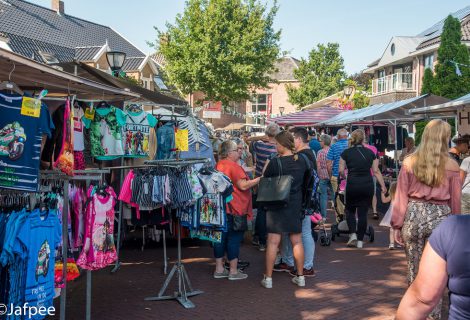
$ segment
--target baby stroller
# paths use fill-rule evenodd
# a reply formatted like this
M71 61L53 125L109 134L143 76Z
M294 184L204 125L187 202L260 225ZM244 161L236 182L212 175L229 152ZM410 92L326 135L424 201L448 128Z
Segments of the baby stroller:
M331 239L327 232L324 221L320 213L316 213L311 215L310 216L311 223L312 229L312 234L316 243L319 239L320 241L320 245L323 246L330 246L331 242ZM319 227L319 231L318 233L314 230L318 225Z
M340 234L345 234L349 235L350 232L344 214L340 213L337 207L337 201L340 201L344 207L345 203L345 199L346 181L347 180L343 179L338 183L338 190L336 190L334 200L334 204L336 219L336 223L331 226L331 240L334 241L336 237L342 235ZM373 242L375 238L374 233L374 228L370 225L368 225L365 235L369 238L369 242Z

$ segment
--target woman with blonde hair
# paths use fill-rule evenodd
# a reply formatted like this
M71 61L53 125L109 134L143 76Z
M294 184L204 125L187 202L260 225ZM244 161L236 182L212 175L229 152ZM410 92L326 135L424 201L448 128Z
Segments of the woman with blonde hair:
M459 174L459 167L456 161L450 158L448 151L451 133L451 128L449 124L441 120L433 120L426 125L423 133L421 142L416 152L405 159L397 183L397 189L392 214L391 224L393 228L398 230L396 234L396 241L404 245L407 258L408 270L407 280L409 285L413 282L418 272L419 263L426 243L433 230L449 215L461 213L461 182ZM441 301L428 317L431 319L441 319Z
M339 172L342 177L346 178L345 170L348 169L347 177L345 201L345 211L350 237L347 245L351 247L363 248L363 240L367 227L367 214L372 203L372 199L375 192L373 179L371 175L371 169L380 185L384 194L386 191L384 181L378 166L378 159L374 153L363 145L365 137L364 130L358 129L352 132L349 144L349 148L342 152L339 167ZM356 223L356 213L358 218Z

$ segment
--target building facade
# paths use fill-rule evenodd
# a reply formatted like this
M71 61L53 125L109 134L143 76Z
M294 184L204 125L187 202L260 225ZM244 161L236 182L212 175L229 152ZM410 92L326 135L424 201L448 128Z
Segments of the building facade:
M425 68L429 68L433 70L437 62L437 53L440 43L440 37L444 24L445 18L426 30L415 36L404 37L402 36L393 37L389 42L381 57L368 65L364 72L373 75L372 86L372 91L370 104L385 103L406 99L420 95ZM470 47L470 6L451 14L461 21L462 35L462 42Z

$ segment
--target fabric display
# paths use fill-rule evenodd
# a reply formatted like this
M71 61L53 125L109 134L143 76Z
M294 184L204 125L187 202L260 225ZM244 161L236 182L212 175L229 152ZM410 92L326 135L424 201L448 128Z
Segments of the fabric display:
M175 146L175 125L176 125L174 121L170 121L160 126L157 130L157 152L155 158L156 160L169 159L173 159L176 157Z
M84 123L87 129L90 129L91 154L96 160L112 160L124 155L122 132L123 126L126 126L126 114L121 110L102 101L97 107L93 109L93 119L84 118Z
M33 307L47 307L53 306L56 250L61 241L61 225L58 218L57 201L50 194L43 197L39 206L31 211L25 209L15 208L2 205L2 211L0 215L0 242L1 246L0 261L0 290L2 303L18 306L27 303ZM43 319L41 315L35 315L30 319ZM13 314L6 319L18 319ZM0 202L4 203L3 195Z
M0 119L0 187L4 188L29 191L37 191L38 187L38 178L41 149L42 136L45 135L51 136L51 131L54 127L48 108L38 100L33 99L14 94L8 94L0 93L0 113L3 115Z
M125 139L125 143L124 147L125 151L125 157L137 158L142 157L149 158L150 129L156 127L158 120L152 115L142 110L135 106L131 106L127 112L126 123L123 130Z
M54 163L54 167L60 170L69 176L73 176L74 164L74 136L72 130L74 126L73 121L73 112L70 106L70 101L68 98L65 105L64 118L62 132L62 142L60 150L59 155Z
M75 101L73 107L73 137L74 145L73 143L74 167L75 170L84 170L86 166L85 164L84 151L85 147L84 136L84 122L83 124L84 113L83 109L78 102Z
M180 159L195 158L199 158L210 159L212 165L215 166L215 162L212 144L209 137L209 132L203 122L193 117L185 117L179 119L178 123L179 125L179 129L188 129L188 151L180 151Z
M225 207L226 201L230 200L233 187L229 179L220 172L204 169L198 172L192 167L181 168L165 167L136 169L130 171L126 177L119 196L120 200L133 206L132 225L155 225L160 226L169 224L169 216L166 214L172 210L176 210L176 216L180 219L182 226L189 228L191 237L194 237L215 242L220 242L222 233L227 227Z
M117 257L116 249L114 241L114 219L115 215L114 208L117 196L111 186L90 186L87 195L90 199L86 208L85 229L85 235L83 248L77 261L77 265L84 269L93 270L101 269L111 264L116 261Z

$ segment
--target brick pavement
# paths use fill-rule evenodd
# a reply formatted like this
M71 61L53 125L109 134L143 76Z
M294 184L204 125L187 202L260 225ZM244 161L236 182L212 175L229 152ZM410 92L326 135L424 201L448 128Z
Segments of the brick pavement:
M302 319L306 320L321 319L392 319L397 306L406 288L404 251L400 250L388 251L388 230L377 226L377 221L369 220L376 229L376 241L371 244L366 242L362 250L345 248L346 236L339 238L329 247L316 246L315 267L318 275L314 278L306 278L307 286L301 289L291 283L291 277L286 273L275 273L273 277L273 289L268 290L261 287L260 282L263 273L264 255L247 242L241 249L242 259L250 261L251 265L247 270L249 279L240 281L229 281L225 279L212 279L211 275L214 267L211 248L204 242L196 244L186 242L183 251L184 261L194 288L203 290L204 294L190 298L196 305L195 309L187 310L174 301L146 302L143 298L156 295L165 279L162 270L163 251L160 246L151 247L142 252L138 249L140 243L128 243L122 252L123 265L116 274L110 274L110 268L93 273L93 282L92 319L106 320L135 319L206 319ZM86 277L82 277L69 285L68 292L67 319L85 319L85 293ZM174 244L167 251L172 262L176 257L176 249Z

